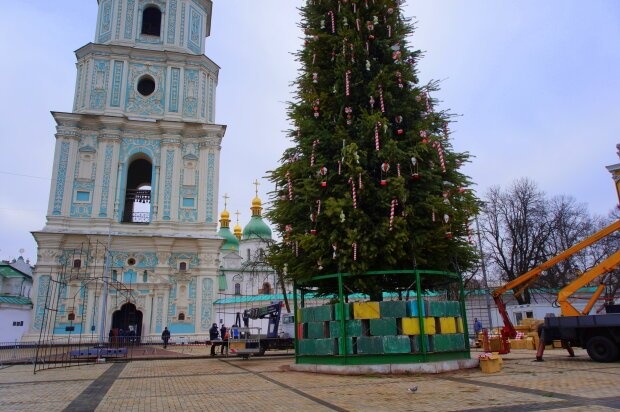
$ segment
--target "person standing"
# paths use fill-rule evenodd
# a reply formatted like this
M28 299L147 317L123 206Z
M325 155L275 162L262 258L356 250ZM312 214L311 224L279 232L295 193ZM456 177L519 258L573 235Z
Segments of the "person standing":
M474 331L476 339L478 338L478 334L482 331L483 327L481 321L476 318L474 318Z
M215 356L215 352L216 342L219 338L219 331L216 323L213 323L211 328L209 329L209 333L211 344L211 356Z
M166 326L163 332L162 331L162 336L161 336L164 343L163 348L166 349L170 338L170 332Z
M220 335L222 340L221 351L220 349L220 354L224 354L224 350L226 349L226 353L228 353L227 347L228 343L229 335L228 331L224 324L222 324L220 330Z

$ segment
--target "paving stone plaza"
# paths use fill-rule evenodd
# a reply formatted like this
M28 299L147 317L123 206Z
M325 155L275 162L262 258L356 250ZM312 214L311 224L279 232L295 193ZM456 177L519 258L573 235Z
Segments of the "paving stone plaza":
M547 350L545 362L532 362L533 351L517 350L505 356L502 371L492 374L484 374L478 368L440 374L344 376L294 372L289 370L293 356L274 356L245 360L234 357L209 357L205 346L183 353L184 357L137 360L129 362L105 363L39 371L34 375L32 365L5 365L0 371L0 411L262 411L455 411L459 410L482 411L599 411L620 409L620 363L605 364L592 362L583 350L576 350L576 358L569 358L564 350ZM413 387L418 387L414 393L408 390ZM472 352L472 358L480 354Z

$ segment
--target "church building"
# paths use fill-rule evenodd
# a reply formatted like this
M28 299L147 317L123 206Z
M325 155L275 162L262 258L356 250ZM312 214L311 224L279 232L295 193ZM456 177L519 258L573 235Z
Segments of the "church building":
M166 326L175 335L205 335L217 317L213 309L219 290L221 236L217 233L217 208L221 145L226 126L215 124L216 95L219 67L205 55L205 39L211 34L212 0L98 0L98 15L94 40L76 51L77 71L73 109L70 113L52 112L56 125L54 162L46 225L33 234L39 247L32 294L34 309L29 338L36 341L40 336L105 337L120 330L144 337L158 337Z

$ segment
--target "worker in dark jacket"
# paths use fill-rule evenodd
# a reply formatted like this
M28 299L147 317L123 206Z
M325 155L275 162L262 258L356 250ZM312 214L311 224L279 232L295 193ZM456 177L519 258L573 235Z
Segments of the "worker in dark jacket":
M218 327L216 323L213 323L211 328L209 329L209 333L211 344L211 356L215 356L215 351L216 343L219 339L219 332Z

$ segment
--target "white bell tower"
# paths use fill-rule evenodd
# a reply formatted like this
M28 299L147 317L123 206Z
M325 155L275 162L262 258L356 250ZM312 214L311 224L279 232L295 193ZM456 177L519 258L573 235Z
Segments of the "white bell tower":
M73 111L69 113L52 112L57 124L55 155L46 226L33 234L39 247L33 296L35 303L31 334L37 336L42 329L51 328L44 319L44 303L52 282L67 282L66 304L59 303L52 333L102 334L100 329L131 328L141 336L158 335L166 325L172 333L195 334L207 333L213 317L212 305L221 239L217 235L217 209L220 151L226 126L215 124L216 92L219 67L205 55L205 39L210 35L212 0L99 0L95 39L76 51L77 75ZM124 296L112 290L103 311L102 285L108 281L123 284Z

